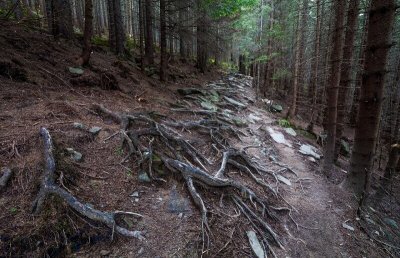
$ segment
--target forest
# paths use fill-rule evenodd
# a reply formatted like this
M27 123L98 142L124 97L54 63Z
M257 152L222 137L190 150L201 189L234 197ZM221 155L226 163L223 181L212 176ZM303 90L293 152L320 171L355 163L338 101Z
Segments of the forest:
M400 257L400 0L0 0L0 257L360 257Z

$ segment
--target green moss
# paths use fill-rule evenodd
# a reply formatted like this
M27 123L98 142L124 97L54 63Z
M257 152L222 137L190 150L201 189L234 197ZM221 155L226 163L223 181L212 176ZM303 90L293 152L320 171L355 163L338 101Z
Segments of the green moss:
M286 119L279 119L278 122L279 126L286 128L288 128L292 127L290 121L289 121Z

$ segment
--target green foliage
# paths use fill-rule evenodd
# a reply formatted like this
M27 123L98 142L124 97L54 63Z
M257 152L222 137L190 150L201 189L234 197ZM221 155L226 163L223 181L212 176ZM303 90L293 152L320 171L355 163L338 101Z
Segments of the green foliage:
M279 126L286 128L287 128L291 127L291 124L288 120L284 119L279 119L278 122Z
M207 13L211 15L211 17L218 18L228 17L232 17L237 15L244 11L248 10L255 6L259 1L257 0L204 0L202 4L203 4L203 8L207 9Z
M108 39L104 37L95 35L95 36L92 37L92 44L96 46L108 47L109 45Z
M220 67L223 71L230 72L236 72L238 69L236 65L230 62L222 62L220 63Z
M132 38L127 38L126 41L126 47L128 50L132 50L138 47L135 40Z

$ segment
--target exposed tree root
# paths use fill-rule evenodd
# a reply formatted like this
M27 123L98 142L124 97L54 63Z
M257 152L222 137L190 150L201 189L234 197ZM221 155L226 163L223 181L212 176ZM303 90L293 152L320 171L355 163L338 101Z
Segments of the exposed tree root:
M124 160L129 159L130 155L135 155L141 166L147 162L149 175L152 176L152 156L156 154L160 158L167 169L173 172L178 173L185 179L188 190L196 206L200 209L203 227L203 239L211 231L207 218L208 211L203 198L198 191L197 184L222 190L229 195L232 203L236 205L262 237L264 244L272 254L271 243L281 248L284 248L277 234L266 221L266 216L273 220L277 219L274 210L270 209L268 203L251 189L226 175L229 167L235 168L244 173L261 187L277 196L277 191L266 182L263 177L270 177L278 184L274 171L266 169L255 161L246 153L246 149L236 149L230 146L228 139L234 137L240 139L239 135L243 133L224 122L217 119L206 119L198 121L182 121L178 122L166 121L158 122L145 113L127 114L121 114L115 113L98 104L93 107L101 114L110 117L115 121L121 124L121 135L128 148L128 154ZM222 152L222 158L218 167L212 162L187 140L185 135L174 129L191 130L198 130L198 132L210 132L208 139L218 154Z
M40 133L44 142L44 146L45 168L40 190L32 206L32 212L37 215L41 210L44 202L49 194L53 194L56 195L62 199L73 209L81 215L95 221L100 222L106 225L114 231L114 230L124 236L133 237L140 239L145 239L141 231L131 231L118 225L115 220L117 215L127 215L141 217L141 215L136 213L119 211L108 212L97 210L86 204L84 204L71 194L55 184L54 179L56 167L55 160L53 154L53 148L54 150L52 139L48 130L42 127Z

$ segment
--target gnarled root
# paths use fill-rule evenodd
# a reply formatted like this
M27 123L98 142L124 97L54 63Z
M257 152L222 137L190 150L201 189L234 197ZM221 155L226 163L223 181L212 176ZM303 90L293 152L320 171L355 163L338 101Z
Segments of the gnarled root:
M53 152L54 148L51 136L47 128L41 127L40 132L44 142L44 148L45 168L40 190L32 206L32 213L37 214L40 212L44 202L49 194L53 194L56 195L66 202L70 207L83 216L95 221L100 222L124 236L133 237L140 239L145 239L141 231L131 231L118 225L117 224L115 219L117 215L122 215L122 214L141 217L141 215L136 213L116 211L114 212L106 212L95 209L86 204L84 204L71 194L54 183L54 175L56 168Z

